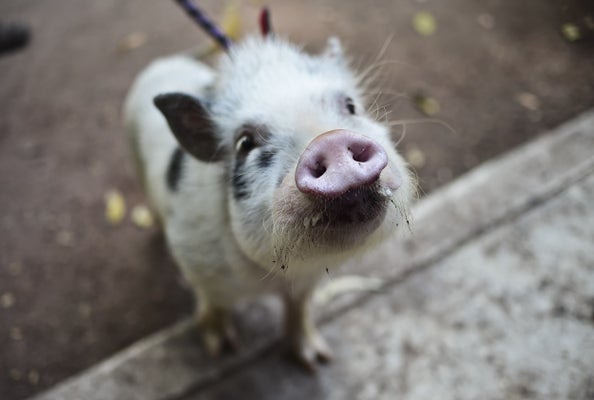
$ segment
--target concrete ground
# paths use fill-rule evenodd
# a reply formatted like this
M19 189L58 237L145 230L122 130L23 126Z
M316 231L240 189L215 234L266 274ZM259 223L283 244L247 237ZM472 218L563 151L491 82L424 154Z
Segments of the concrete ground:
M120 104L134 75L153 58L204 43L205 37L172 2L138 0L102 2L7 0L0 3L0 19L26 21L33 29L32 41L24 51L0 56L0 253L0 399L20 399L44 390L190 313L192 300L180 281L155 228L142 229L130 221L130 208L144 201L128 155L119 116ZM373 61L388 38L393 37L381 59L381 95L375 103L391 108L390 120L406 122L393 130L401 150L417 170L423 191L428 193L494 156L548 130L590 108L594 102L594 58L590 41L570 43L559 32L566 21L583 21L591 12L591 1L490 1L454 0L442 1L382 0L372 3L336 0L291 2L287 0L271 2L275 30L312 50L320 49L328 35L341 36L354 63L363 69ZM120 190L129 208L124 220L114 226L106 221L104 195L111 189ZM434 35L422 36L412 28L413 16L423 10L434 16L438 27ZM251 1L242 6L246 32L255 30L257 9ZM218 20L224 6L211 0L200 2ZM519 186L497 198L503 203L515 203ZM428 116L418 110L429 98L436 114ZM469 221L458 221L449 229L463 233ZM565 291L572 292L574 283L568 281Z
M35 398L35 400L170 399L432 399L559 399L586 400L594 398L594 208L594 110L541 138L477 169L423 199L414 209L416 217L414 235L406 239L396 238L363 261L347 266L350 273L373 285L373 291L351 292L333 299L326 295L347 278L330 278L319 293L322 329L336 352L334 362L311 375L288 361L278 343L278 310L261 304L244 307L239 317L244 350L213 361L196 342L196 328L189 319L140 342L82 374Z

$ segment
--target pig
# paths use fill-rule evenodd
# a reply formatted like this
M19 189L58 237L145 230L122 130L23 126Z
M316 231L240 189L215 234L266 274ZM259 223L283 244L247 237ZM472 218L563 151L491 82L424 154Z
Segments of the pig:
M238 338L230 317L233 306L239 300L270 293L280 295L285 306L285 329L287 341L298 360L311 368L331 358L331 350L314 325L311 302L312 293L322 275L379 244L408 222L409 203L414 196L415 184L405 162L395 149L388 127L367 111L361 77L352 70L337 38L330 38L321 54L309 54L277 35L247 37L222 54L214 70L187 53L157 59L141 72L131 87L124 106L125 123L133 151L150 204L163 227L169 250L197 298L195 316L205 347L210 354L218 355L225 346L237 346Z

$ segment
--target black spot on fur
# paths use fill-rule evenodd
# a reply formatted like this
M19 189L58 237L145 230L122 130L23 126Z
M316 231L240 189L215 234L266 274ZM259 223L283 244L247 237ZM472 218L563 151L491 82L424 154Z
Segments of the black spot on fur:
M179 187L179 182L182 176L183 172L183 168L185 153L179 146L172 153L166 175L166 180L168 188L172 191L177 191Z
M235 166L233 170L232 181L232 185L233 193L234 197L238 200L248 197L249 193L248 184L244 171L244 164L243 160L238 159Z
M262 151L258 157L257 161L259 168L264 169L268 168L271 164L274 157L276 153L272 150L264 150L266 151Z

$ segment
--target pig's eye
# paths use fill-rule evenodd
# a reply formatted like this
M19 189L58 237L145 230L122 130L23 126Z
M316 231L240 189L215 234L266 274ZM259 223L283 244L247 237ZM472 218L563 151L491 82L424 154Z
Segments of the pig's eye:
M355 105L353 99L349 97L346 97L345 100L345 106L348 111L351 115L354 115L356 110L355 109Z
M237 140L235 146L236 153L239 155L247 155L250 151L256 147L256 142L253 133L249 131L243 131Z

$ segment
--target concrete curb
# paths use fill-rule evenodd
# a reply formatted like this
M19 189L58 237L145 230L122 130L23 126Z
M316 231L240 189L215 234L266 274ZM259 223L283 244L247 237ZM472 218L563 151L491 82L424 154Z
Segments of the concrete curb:
M471 242L500 227L511 223L519 217L549 201L572 185L582 181L594 173L594 111L590 111L563 125L538 139L480 167L424 199L415 206L413 232L410 238L399 238L368 257L346 267L350 271L379 278L383 281L381 294L367 296L366 304L389 291L395 285L408 281ZM146 399L199 398L202 391L228 377L249 374L244 366L257 363L259 368L274 368L265 353L278 339L277 308L252 308L240 316L240 329L244 343L243 352L214 361L208 358L196 344L191 322L185 321L147 338L92 368L35 397L38 400L61 399ZM323 313L323 319L342 318L364 295L358 293L344 296L328 305ZM398 264L385 261L399 259Z

